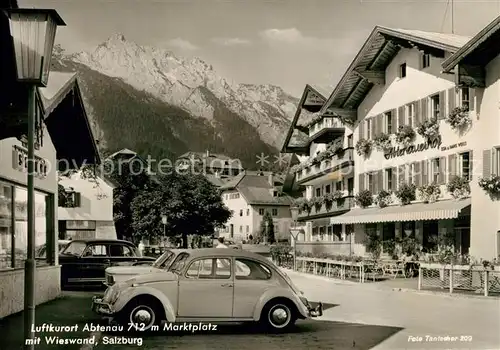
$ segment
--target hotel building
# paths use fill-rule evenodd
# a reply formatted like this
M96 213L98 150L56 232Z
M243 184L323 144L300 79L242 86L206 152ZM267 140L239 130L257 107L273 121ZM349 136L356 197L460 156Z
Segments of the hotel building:
M376 27L313 120L321 120L320 129L343 131L343 147L352 150L353 171L353 188L353 208L339 215L330 215L326 228L318 232L337 232L350 242L350 254L364 255L367 236L378 235L383 242L400 237L413 237L427 251L432 251L441 237L447 237L452 240L457 251L479 258L491 259L499 256L500 204L498 200L479 186L479 180L499 174L500 119L499 102L500 61L498 57L498 45L493 44L498 37L498 18L473 39L456 35ZM293 140L290 134L299 134L302 128L295 119L283 150L288 152L309 151L309 161L305 165L313 171L315 167L330 174L344 168L328 170L324 159L312 166L307 166L316 155L316 150L335 140L333 136L325 140L312 139L313 128L309 126L309 138L305 144ZM305 197L313 200L327 192L325 183L302 182L306 186ZM315 241L314 222L310 215L299 219L307 222L304 241ZM296 182L301 182L307 171L301 168L296 174ZM350 169L341 172L340 177L349 181L352 173ZM345 249L328 249L329 253L345 254ZM331 127L340 122L344 128ZM335 117L327 124L330 114ZM337 163L347 161L338 157Z

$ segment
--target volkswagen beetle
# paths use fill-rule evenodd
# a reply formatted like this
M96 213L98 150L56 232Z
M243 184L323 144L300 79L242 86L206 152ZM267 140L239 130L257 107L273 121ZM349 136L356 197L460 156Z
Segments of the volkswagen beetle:
M280 331L288 329L299 319L321 316L323 311L321 302L314 310L308 301L293 283L287 275L266 258L254 253L242 250L207 248L181 252L166 271L138 275L128 280L117 283L108 288L103 296L97 296L93 298L92 308L97 314L111 318L126 329L132 325L141 330L158 330L161 322L175 323L180 322L243 322L254 321L259 322L271 330Z

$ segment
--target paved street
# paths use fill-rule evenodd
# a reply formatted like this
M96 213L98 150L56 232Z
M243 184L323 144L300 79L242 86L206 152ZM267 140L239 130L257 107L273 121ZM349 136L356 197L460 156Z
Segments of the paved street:
M143 336L143 346L152 349L254 349L264 347L268 349L447 349L498 349L500 344L500 301L496 299L479 299L451 297L436 295L424 295L408 292L396 292L389 290L379 290L370 285L349 284L291 272L289 274L298 286L313 300L320 300L328 304L322 319L298 322L294 331L284 335L274 335L264 334L257 329L249 329L241 325L219 327L217 332L191 333L174 333ZM459 337L457 341L426 341L426 336ZM102 345L103 334L98 349L121 349L134 347ZM408 342L409 337L422 337L422 342Z

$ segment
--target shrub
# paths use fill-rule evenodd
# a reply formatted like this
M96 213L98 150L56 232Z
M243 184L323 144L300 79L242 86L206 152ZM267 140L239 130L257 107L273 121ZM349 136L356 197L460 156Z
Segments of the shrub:
M437 201L441 195L441 190L439 185L435 184L430 184L428 185L423 185L418 188L418 190L419 196L422 201L426 203L431 203Z
M417 129L417 133L423 137L428 140L432 140L438 137L439 135L439 124L437 120L437 119L432 118L434 119L427 120L420 124Z
M374 145L377 150L382 151L389 149L392 145L391 140L389 135L385 133L381 133L374 138Z
M451 194L453 198L458 199L469 197L470 193L470 188L469 181L467 178L459 176L455 176L448 182L447 187L447 192Z
M365 157L369 156L372 150L372 142L369 140L363 139L359 139L355 146L356 151L359 156L363 156Z
M397 198L398 198L402 206L403 205L407 205L411 203L412 201L416 200L416 185L412 184L401 183L398 189L395 194Z
M359 207L364 208L371 206L373 203L373 198L372 194L369 190L365 190L360 192L355 196L355 202Z
M414 130L411 126L407 125L400 125L396 134L396 142L401 145L406 146L410 144L415 140L416 134Z
M460 106L462 107L457 107L452 110L445 120L450 125L452 129L460 131L467 128L472 122L469 113L469 108L466 106Z
M383 190L379 192L375 200L375 203L381 208L387 207L388 205L392 203L392 193L384 190Z

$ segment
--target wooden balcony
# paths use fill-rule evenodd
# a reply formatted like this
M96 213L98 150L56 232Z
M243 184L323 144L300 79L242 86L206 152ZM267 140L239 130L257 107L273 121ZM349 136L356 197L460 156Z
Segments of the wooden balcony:
M328 206L324 203L319 207L312 206L309 211L301 211L298 216L298 219L302 221L309 220L317 218L339 215L348 211L352 209L355 205L354 196L350 195L346 195L339 200L335 201Z
M344 176L348 175L352 170L354 163L354 148L346 148L342 154L334 155L323 160L314 162L300 170L296 174L296 182L299 184L303 184L306 182L337 171L342 172L345 168ZM352 169L347 169L350 167Z
M338 118L330 117L324 117L317 122L310 125L309 130L309 143L313 142L322 143L327 143L341 136L345 133L345 128Z

